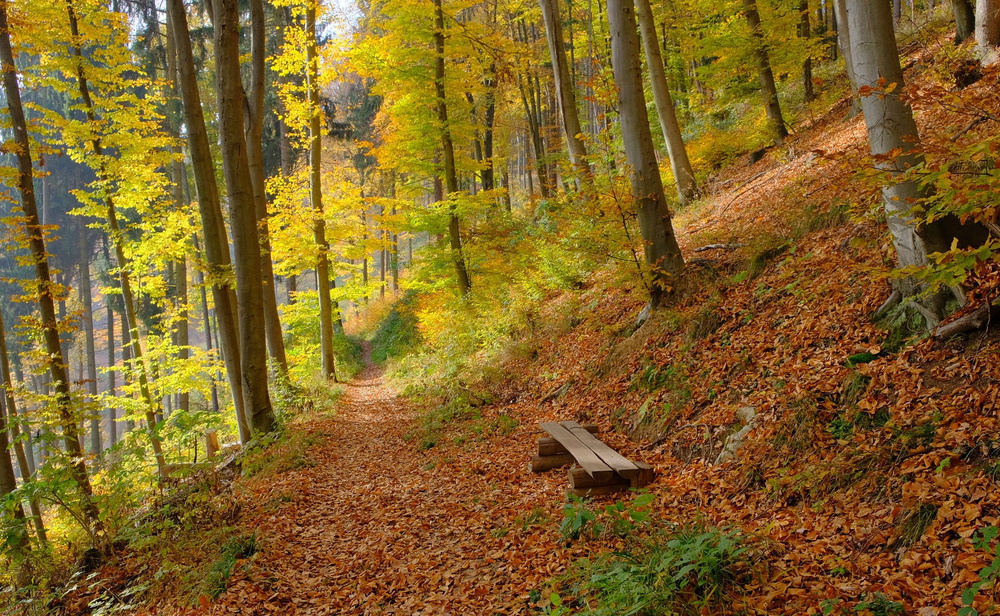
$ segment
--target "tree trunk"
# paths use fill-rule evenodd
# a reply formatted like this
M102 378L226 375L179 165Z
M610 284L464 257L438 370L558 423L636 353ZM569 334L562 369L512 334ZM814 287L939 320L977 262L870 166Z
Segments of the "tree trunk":
M6 3L0 2L0 62L12 131L17 147L14 152L17 160L17 180L24 217L24 228L35 269L36 286L35 295L38 302L46 361L55 387L55 404L59 423L62 428L71 480L77 485L82 495L85 526L95 540L103 528L93 496L73 411L66 365L60 342L48 257L44 239L45 235L40 223L34 190L30 143L17 80L17 71L11 46Z
M263 155L263 133L265 78L265 17L263 0L250 0L250 7L252 40L251 45L251 76L250 91L247 100L247 117L245 134L259 236L261 255L265 329L269 354L282 378L287 378L288 369L274 283L274 274L269 233Z
M575 85L570 75L570 67L566 57L565 46L562 30L562 19L557 0L539 0L546 32L547 40L553 67L553 75L562 122L563 133L567 143L567 148L571 161L579 176L578 180L589 186L590 167L587 158L587 152L584 143L580 138L582 132L576 104Z
M435 86L437 101L437 112L440 128L444 163L445 197L458 191L457 174L455 164L455 157L448 117L445 88L444 23L442 0L434 0L435 14L435 30L433 35L435 47ZM460 295L466 297L471 287L471 283L462 249L459 219L453 203L449 208L449 237Z
M788 135L788 131L781 110L774 78L764 37L759 13L757 7L756 0L743 0L744 9L743 13L751 33L754 55L757 65L757 70L766 113L772 128L776 143L780 145Z
M902 16L902 0L892 0L892 13L893 23L897 25L900 21Z
M803 77L804 99L806 103L812 102L815 98L812 80L812 62L811 57L807 56L803 62ZM811 34L810 30L809 7L808 0L801 0L799 5L800 21L798 31L800 37L809 41Z
M218 326L222 356L224 360L237 418L241 442L246 443L251 437L243 396L242 373L240 364L239 334L232 291L232 269L224 218L222 214L213 161L201 103L191 43L183 0L167 0L168 16L172 23L178 62L178 71L190 152L205 243L205 253Z
M111 303L106 296L107 326L108 370L108 394L112 397L116 395L116 380L115 333L115 318ZM117 427L116 407L112 404L109 404L107 409L108 419L108 427L109 443L110 447L114 447L118 440Z
M956 24L955 44L960 44L973 35L975 30L975 10L970 0L952 0L953 11Z
M998 58L997 46L1000 45L1000 0L977 0L975 15L975 36L979 55L983 65L989 65L997 62Z
M11 377L9 354L6 339L6 329L0 313L0 385L3 389L3 398L6 410L5 424L10 437L22 482L27 485L34 480L33 460L29 463L21 437L21 428L19 423L16 400L14 396L14 384ZM32 520L39 542L43 545L47 544L47 535L42 516L39 496L35 492L28 499L32 516ZM3 469L0 469L0 482L2 482ZM0 440L0 446L5 444ZM5 463L0 459L0 465ZM29 453L31 453L29 440ZM5 456L9 461L9 456Z
M79 299L83 308L81 316L83 324L85 343L84 351L87 371L86 375L87 387L91 405L97 405L98 388L96 360L90 266L90 244L87 237L86 229L81 220L80 229L80 272L78 290ZM91 416L90 426L91 434L91 452L96 455L100 455L103 450L101 437L100 414L95 408Z
M657 113L665 141L680 203L685 205L699 196L693 169L689 160L674 106L665 75L663 62L656 33L655 22L650 5L649 0L635 0L635 8L637 16Z
M902 175L921 160L913 151L919 139L911 108L899 96L905 84L893 33L891 7L886 3L871 3L866 0L848 0L848 13L854 66L859 86L872 88L872 93L860 98L868 130L869 143L873 156L885 156L897 149L904 154L879 163L878 167L890 173L896 181L883 187L883 202L900 266L926 266L928 253L948 250L949 239L941 230L939 225L918 225L911 212L915 202L925 196L916 181L903 179ZM944 315L944 293L938 293L920 301L930 314L929 327L935 326L934 319L940 320ZM915 280L907 279L900 290L904 296L916 295L924 290Z
M633 195L637 205L639 225L645 246L645 258L651 270L650 298L652 306L656 307L675 286L684 268L684 262L673 229L665 198L652 140L643 92L638 38L636 34L636 23L631 0L609 0L607 5L612 47L612 62L614 77L619 90L618 97L621 128L625 149L626 160L631 168L631 179Z
M240 367L242 375L243 396L248 421L253 434L270 432L274 428L275 418L268 391L268 374L261 261L256 212L244 133L244 93L240 76L239 22L237 0L213 0L214 39L220 139L222 147L223 166L230 209L230 216L234 246L240 340Z
M307 48L307 76L310 113L310 189L311 201L314 214L314 239L318 250L316 272L316 283L319 300L320 314L321 352L323 376L337 381L336 365L333 347L333 308L330 293L329 252L330 248L326 236L321 180L322 145L320 91L318 80L318 56L316 34L316 6L310 2L306 12Z

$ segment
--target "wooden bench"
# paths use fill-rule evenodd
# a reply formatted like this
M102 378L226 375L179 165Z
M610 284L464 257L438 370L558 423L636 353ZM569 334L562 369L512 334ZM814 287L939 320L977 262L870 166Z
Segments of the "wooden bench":
M654 475L653 468L648 464L630 461L601 441L596 435L598 428L593 425L581 425L574 421L541 423L540 427L551 436L538 439L538 453L531 458L530 468L531 472L541 472L575 463L579 465L569 469L570 489L566 492L579 496L596 496L634 488L640 488L650 483Z

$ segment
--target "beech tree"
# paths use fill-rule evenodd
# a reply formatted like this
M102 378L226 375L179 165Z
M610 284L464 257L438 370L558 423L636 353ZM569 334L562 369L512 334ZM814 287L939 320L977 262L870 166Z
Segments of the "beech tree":
M1000 0L977 0L975 14L975 38L981 62L985 65L996 63L999 56L997 48L1000 43Z
M753 54L756 61L758 77L766 112L776 143L780 145L788 135L788 130L781 111L778 94L767 48L763 33L761 20L757 5L756 0L743 0L743 15L749 28L753 47Z
M973 35L975 30L975 8L970 0L952 0L952 5L956 26L955 43L960 44Z
M608 0L608 16L611 32L613 73L618 89L618 100L621 128L627 162L630 167L633 198L636 202L646 261L651 270L650 298L652 307L657 307L672 290L684 268L684 261L677 243L663 190L662 182L652 140L643 91L636 22L631 0Z
M879 158L878 167L889 174L890 180L882 189L883 203L898 262L901 267L928 265L928 254L948 249L951 239L943 230L940 224L920 224L911 212L915 203L925 195L916 180L904 177L907 170L920 163L920 156L915 150L919 137L912 110L900 97L904 81L894 34L891 8L888 4L863 0L848 0L848 14L852 45L852 57L872 154ZM932 328L945 315L945 292L940 292L914 300ZM900 281L894 299L915 298L924 291L914 279Z

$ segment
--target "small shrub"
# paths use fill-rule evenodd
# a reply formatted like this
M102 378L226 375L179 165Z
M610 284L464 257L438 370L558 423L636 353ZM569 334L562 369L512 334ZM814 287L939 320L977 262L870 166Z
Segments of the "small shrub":
M214 599L221 595L226 589L233 570L238 560L252 556L260 550L260 542L255 532L248 535L237 537L233 537L220 548L220 558L212 565L204 582L204 589L207 595Z
M961 596L964 607L959 609L958 616L978 616L980 613L973 605L977 597L982 589L995 585L1000 569L1000 545L997 541L1000 530L995 526L988 526L977 531L973 539L973 545L979 550L985 551L992 559L990 563L978 572L979 580L964 591Z

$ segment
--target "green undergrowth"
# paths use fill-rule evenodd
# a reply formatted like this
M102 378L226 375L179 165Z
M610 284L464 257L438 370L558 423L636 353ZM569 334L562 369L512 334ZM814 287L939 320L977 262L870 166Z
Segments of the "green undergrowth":
M241 560L250 558L260 551L260 541L258 535L254 532L247 535L233 536L219 548L219 557L209 567L202 586L204 594L214 599L220 596L226 589L230 578L237 564Z
M387 360L404 356L418 345L420 341L416 318L412 311L407 309L407 298L403 298L379 324L377 328L371 336L372 350L372 361L379 364L384 364Z

